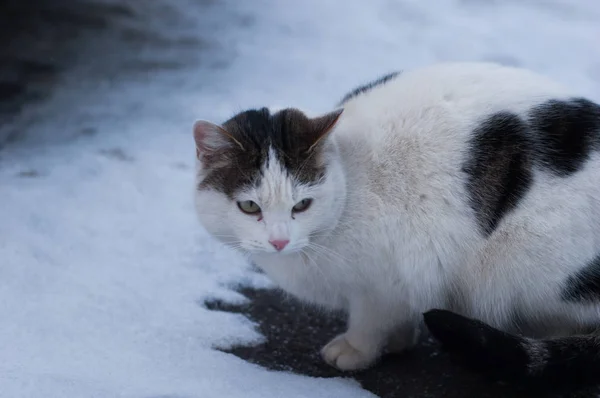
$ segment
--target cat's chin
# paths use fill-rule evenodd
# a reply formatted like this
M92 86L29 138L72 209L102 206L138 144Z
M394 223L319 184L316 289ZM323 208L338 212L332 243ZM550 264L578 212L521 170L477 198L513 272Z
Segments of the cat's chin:
M275 258L279 257L283 258L287 256L293 256L302 253L304 247L294 247L280 251L272 250L265 250L257 249L247 250L246 253L252 257Z
M300 249L292 249L288 250L280 251L258 250L248 251L249 254L253 256L261 256L280 257L284 257L290 255L296 255L302 252L302 250Z

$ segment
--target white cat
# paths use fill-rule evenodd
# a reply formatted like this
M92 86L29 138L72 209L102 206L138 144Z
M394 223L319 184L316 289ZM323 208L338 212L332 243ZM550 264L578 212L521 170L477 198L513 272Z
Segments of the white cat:
M600 107L546 78L525 70L485 63L447 63L389 75L347 94L337 111L311 119L299 110L285 109L273 114L266 109L244 111L220 125L199 120L193 128L198 158L196 200L201 223L213 236L244 253L284 290L301 299L328 308L348 311L348 329L321 349L324 360L342 370L361 369L374 363L384 350L399 351L414 345L423 313L434 308L451 311L486 322L491 328L446 311L430 311L425 318L433 334L450 347L465 349L469 342L477 345L479 352L465 354L475 361L513 362L523 376L538 377L553 355L571 355L552 351L547 340L531 340L519 337L544 338L573 335L600 324ZM596 357L600 357L592 336L557 340L576 350L594 346ZM494 356L502 338L517 347L513 357ZM481 338L489 334L496 345L490 348Z

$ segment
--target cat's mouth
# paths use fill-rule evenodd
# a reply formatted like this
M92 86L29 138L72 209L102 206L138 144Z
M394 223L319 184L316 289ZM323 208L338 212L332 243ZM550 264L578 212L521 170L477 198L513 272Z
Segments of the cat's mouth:
M260 242L245 242L238 245L233 245L238 249L251 255L263 255L282 256L300 253L304 252L308 248L309 244L307 241L304 245L302 242L287 243L284 247L277 246L272 244L268 245L261 244Z

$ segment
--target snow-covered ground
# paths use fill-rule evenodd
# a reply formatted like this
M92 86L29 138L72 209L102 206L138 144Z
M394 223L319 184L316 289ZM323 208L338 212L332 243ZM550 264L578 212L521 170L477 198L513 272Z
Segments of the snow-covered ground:
M600 99L600 6L597 0L460 1L382 0L305 0L301 2L271 0L200 2L191 0L130 2L147 20L181 44L174 56L141 46L136 54L113 54L136 62L135 74L111 60L106 41L91 42L88 57L64 77L61 87L49 100L34 107L5 128L25 131L29 139L0 152L0 397L138 397L142 398L243 397L372 397L350 379L314 379L291 374L269 372L212 347L261 341L252 323L239 315L209 311L201 305L210 296L238 302L244 298L227 287L237 283L264 285L269 282L251 272L241 258L212 242L198 225L192 207L194 150L190 127L197 118L220 121L243 108L266 105L290 105L317 111L327 110L353 86L391 70L404 69L444 60L493 60L535 69L573 86L595 99ZM152 65L169 55L182 62L144 71L143 64ZM53 136L74 137L67 142L53 140Z

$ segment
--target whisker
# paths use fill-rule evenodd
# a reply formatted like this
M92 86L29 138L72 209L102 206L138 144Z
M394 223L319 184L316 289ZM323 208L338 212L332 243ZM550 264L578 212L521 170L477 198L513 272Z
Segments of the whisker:
M310 245L306 247L306 248L311 250L315 255L323 259L325 262L324 266L334 267L337 268L341 269L340 265L337 261L333 260L329 257L328 258L328 253L324 252L321 248L311 245Z
M321 276L324 281L329 285L329 289L333 288L332 287L330 282L323 271L318 265L314 259L304 250L306 249L310 249L310 247L308 246L301 250L302 255L308 259L310 263L309 262L309 266L310 266L316 270Z
M230 244L227 246L235 250L248 260L251 256L251 253L239 243L234 242Z
M316 252L317 250L322 254L327 256L331 259L344 261L342 262L347 263L349 262L344 256L340 254L328 247L318 244L314 242L310 242L309 246L311 246Z

